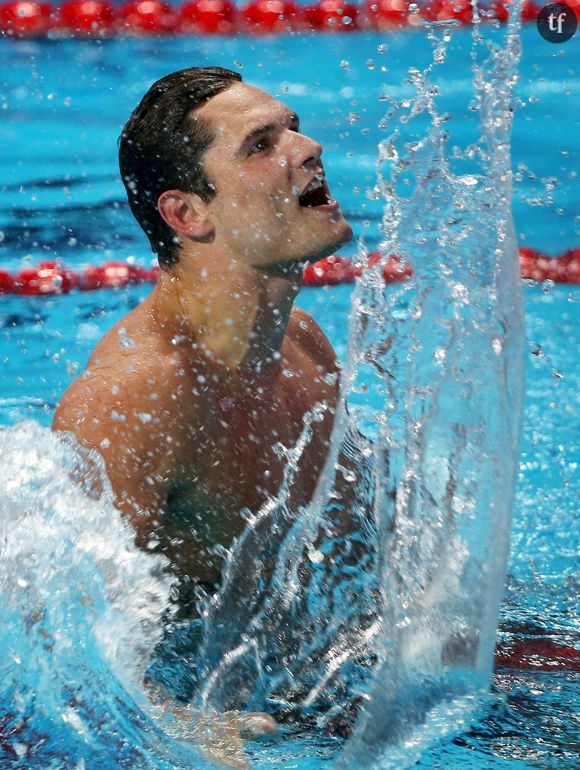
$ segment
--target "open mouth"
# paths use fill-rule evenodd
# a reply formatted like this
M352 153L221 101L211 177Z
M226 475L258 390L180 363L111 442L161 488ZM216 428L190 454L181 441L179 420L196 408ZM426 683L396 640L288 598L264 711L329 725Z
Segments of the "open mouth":
M317 175L308 185L299 197L298 202L301 207L312 208L329 205L333 203L325 178Z

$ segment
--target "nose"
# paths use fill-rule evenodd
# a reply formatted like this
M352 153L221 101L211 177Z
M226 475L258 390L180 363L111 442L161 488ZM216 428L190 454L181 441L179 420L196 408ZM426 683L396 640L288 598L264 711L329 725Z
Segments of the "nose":
M302 168L308 171L313 172L322 171L322 166L321 157L323 149L320 143L313 139L303 134L292 132L293 141L289 152L291 165L295 168Z

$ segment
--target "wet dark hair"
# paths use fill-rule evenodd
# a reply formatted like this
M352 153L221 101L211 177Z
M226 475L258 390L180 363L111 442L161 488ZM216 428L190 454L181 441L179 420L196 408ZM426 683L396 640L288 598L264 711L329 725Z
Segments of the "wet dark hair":
M219 67L193 67L169 74L153 84L141 101L126 124L119 139L119 166L132 212L149 239L153 251L157 253L160 266L166 269L179 260L179 243L174 231L162 218L157 208L158 197L166 190L175 189L198 194L206 203L213 198L216 191L203 166L204 154L216 138L209 122L195 115L193 111L234 83L243 80L238 73Z

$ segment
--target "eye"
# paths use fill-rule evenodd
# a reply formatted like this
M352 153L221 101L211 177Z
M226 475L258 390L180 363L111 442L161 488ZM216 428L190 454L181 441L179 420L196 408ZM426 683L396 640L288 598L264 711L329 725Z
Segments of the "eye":
M270 148L272 142L271 141L270 137L266 136L259 139L250 147L249 154L254 154L262 152Z

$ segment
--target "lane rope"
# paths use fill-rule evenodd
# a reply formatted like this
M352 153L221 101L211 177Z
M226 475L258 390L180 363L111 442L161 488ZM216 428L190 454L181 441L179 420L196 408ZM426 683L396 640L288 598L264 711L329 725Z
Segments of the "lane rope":
M119 288L146 283L155 283L159 275L159 267L146 268L129 262L110 261L100 265L89 264L77 271L58 260L41 262L35 267L27 267L14 274L0 269L0 295L41 296L65 295L74 290L91 291L107 288ZM548 281L567 284L580 284L580 248L571 249L559 256L552 257L527 247L520 247L519 252L522 278L541 283ZM352 283L363 270L354 266L349 259L334 255L306 267L303 276L303 286L315 287ZM383 278L387 284L400 281L412 276L412 266L395 255L391 255L383 261L382 270ZM380 252L370 252L367 267L376 266L382 259Z
M526 638L514 639L507 642L501 642L497 645L495 653L495 669L507 669L546 671L560 670L574 672L580 672L580 650L569 646L564 646L544 637L535 638Z
M452 20L461 24L470 24L473 17L472 0L429 0L420 4L407 0L364 0L360 4L342 0L323 0L311 5L298 4L290 0L254 0L240 7L229 0L186 0L182 5L173 5L162 0L131 0L117 5L106 0L68 0L57 4L40 0L13 0L0 4L0 36L11 38L48 37L52 39L65 38L105 38L117 36L133 36L267 34L316 31L321 32L349 32L359 30L389 30L405 27L418 27L425 22ZM509 0L487 0L487 4L478 10L481 21L506 22L508 18ZM530 0L524 0L521 15L523 22L535 21L543 6ZM567 4L580 16L580 0L567 0Z

